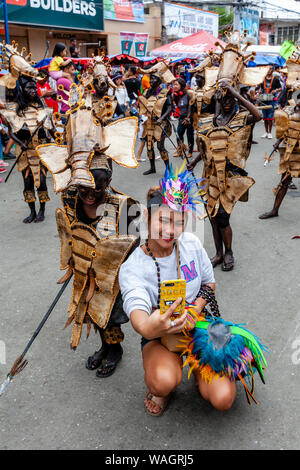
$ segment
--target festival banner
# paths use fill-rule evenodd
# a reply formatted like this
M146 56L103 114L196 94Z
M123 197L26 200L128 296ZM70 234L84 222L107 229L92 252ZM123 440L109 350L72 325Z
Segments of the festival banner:
M120 31L120 32L121 52L122 54L126 54L130 55L130 53L135 37L135 33L133 32Z
M147 47L149 35L148 33L136 33L135 38L135 55L137 58L141 58L146 56Z
M104 31L103 10L103 0L11 0L7 0L7 5L8 19L9 23L25 25L81 30L94 31ZM0 8L0 21L3 21L3 8Z
M127 21L143 23L145 22L145 17L144 10L143 1L139 0L104 0L104 19L123 21Z
M166 33L167 37L179 39L184 38L200 31L201 30L208 32L217 38L218 36L218 29L219 17L218 13L212 12L172 3L164 2L164 25L166 29Z

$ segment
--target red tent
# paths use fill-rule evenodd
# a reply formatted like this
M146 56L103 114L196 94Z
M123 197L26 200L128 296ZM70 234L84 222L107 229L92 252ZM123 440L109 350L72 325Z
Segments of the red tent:
M203 30L198 32L184 38L180 39L168 44L162 46L151 51L150 54L151 56L160 57L181 57L198 58L204 53L210 50L214 50L218 49L215 43L217 41L224 46L226 45L223 41L219 40L209 33Z

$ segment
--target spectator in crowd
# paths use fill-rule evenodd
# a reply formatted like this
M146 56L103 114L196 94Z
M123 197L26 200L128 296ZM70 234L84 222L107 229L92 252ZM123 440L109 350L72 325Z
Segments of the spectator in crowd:
M3 159L3 154L2 141L0 138L0 175L6 172L7 171L6 168L8 165ZM5 109L6 107L4 103L0 100L0 109ZM0 119L1 125L1 132L2 130L2 123ZM2 178L0 176L0 183L2 182Z
M46 106L52 108L53 108L53 112L57 112L58 110L58 103L56 99L56 91L50 86L49 81L49 77L48 72L44 71L43 70L40 74L42 78L42 80L37 81L37 88L38 94L44 101Z
M184 140L184 134L187 133L188 147L188 152L187 156L189 159L192 155L194 144L194 130L191 113L192 109L190 104L191 98L187 90L186 85L186 81L182 78L178 77L175 81L173 85L173 95L174 103L176 104L179 116L177 131L177 141L178 145L177 150L173 157L183 156Z
M57 43L54 48L52 56L53 57L50 63L49 68L49 73L51 77L55 80L57 80L60 78L69 78L71 81L71 75L62 70L62 65L64 66L71 62L71 59L64 60L67 54L67 49L65 44L61 43Z
M140 93L141 83L141 81L137 78L137 74L136 67L132 66L130 66L127 73L126 72L123 78L128 94L130 101L130 105L133 100L136 100Z
M150 88L150 78L149 74L144 74L142 78L141 83L142 93L143 93L148 89Z
M288 105L288 101L292 98L293 93L293 89L292 87L288 87L286 83L287 79L287 68L281 70L281 80L282 90L279 97L278 98L278 103L281 108L283 108Z
M121 109L123 114L128 110L129 104L129 98L126 86L124 85L122 74L117 72L116 74L111 77L113 81L117 87L115 91L115 96Z
M65 73L67 77L62 77L57 80L58 96L58 100L60 104L60 113L65 115L69 108L69 103L68 105L70 87L74 81L74 76L76 72L73 62L69 62L68 64L62 66L62 69Z
M72 59L75 58L79 58L80 56L79 51L80 47L81 46L77 47L77 41L75 37L72 37L70 40L70 46L69 48L70 52L70 56Z
M280 81L277 77L273 75L273 67L270 67L269 71L259 89L258 95L256 97L260 94L259 98L261 102L265 105L271 106L271 109L263 109L262 111L265 129L265 133L260 137L272 139L272 129L274 118L274 110L276 102L275 99L281 90L281 85Z

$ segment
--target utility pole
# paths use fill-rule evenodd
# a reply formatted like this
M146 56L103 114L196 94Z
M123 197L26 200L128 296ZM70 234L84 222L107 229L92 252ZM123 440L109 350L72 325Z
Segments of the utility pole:
M6 0L2 0L3 12L4 19L5 33L5 41L8 45L9 43L9 27L8 20L7 5Z

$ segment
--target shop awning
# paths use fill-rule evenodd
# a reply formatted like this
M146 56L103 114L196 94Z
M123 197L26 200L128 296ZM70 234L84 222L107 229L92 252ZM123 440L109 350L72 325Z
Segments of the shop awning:
M151 56L160 57L187 57L191 59L198 58L206 52L212 50L216 50L220 49L215 45L216 41L225 47L226 44L223 41L219 40L211 34L203 30L186 37L162 46L151 51L150 54Z

